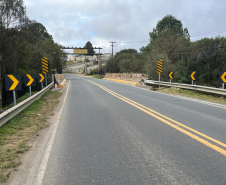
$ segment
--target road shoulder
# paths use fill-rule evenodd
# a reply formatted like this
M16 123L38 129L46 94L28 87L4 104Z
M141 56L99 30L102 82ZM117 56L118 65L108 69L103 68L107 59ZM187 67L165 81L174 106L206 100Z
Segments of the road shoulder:
M39 169L39 167L43 159L44 154L46 150L51 133L54 127L58 121L58 117L62 108L66 94L68 84L68 80L63 88L58 91L64 94L58 99L60 100L59 104L57 106L54 110L54 115L48 117L48 120L49 126L38 132L39 136L37 137L34 136L31 140L29 140L27 144L32 147L31 148L30 150L20 155L20 157L21 165L17 167L17 170L12 172L7 182L2 184L13 185L23 185L28 184L30 185L35 179Z

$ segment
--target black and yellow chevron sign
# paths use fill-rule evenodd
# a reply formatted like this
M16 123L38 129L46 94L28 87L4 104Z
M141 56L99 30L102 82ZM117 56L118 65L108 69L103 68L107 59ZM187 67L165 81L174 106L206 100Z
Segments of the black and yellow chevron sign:
M48 72L48 59L45 57L43 57L42 60L42 73L47 74Z
M225 71L221 71L219 74L219 82L222 83L226 83L226 72Z
M5 74L5 87L6 91L20 91L22 90L21 75L19 74Z
M161 74L162 72L162 68L163 64L161 59L159 59L157 63L157 73Z
M168 71L168 78L170 79L174 79L174 71Z

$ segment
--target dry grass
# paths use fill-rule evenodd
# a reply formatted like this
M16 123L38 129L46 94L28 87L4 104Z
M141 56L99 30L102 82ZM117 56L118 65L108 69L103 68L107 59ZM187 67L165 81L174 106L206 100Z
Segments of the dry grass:
M214 95L206 94L202 93L202 92L187 90L171 88L169 88L162 87L156 90L160 92L167 93L177 95L185 96L187 97L196 98L202 100L208 101L221 104L226 104L226 99L223 99L222 97Z
M15 117L12 119L2 127L0 129L0 183L6 181L10 175L10 171L15 170L20 163L19 154L25 152L31 148L26 143L33 137L38 135L37 132L42 129L49 126L47 120L49 115L53 115L53 111L56 106L59 102L58 98L59 99L62 93L54 91L47 91L42 97L42 98L36 101Z

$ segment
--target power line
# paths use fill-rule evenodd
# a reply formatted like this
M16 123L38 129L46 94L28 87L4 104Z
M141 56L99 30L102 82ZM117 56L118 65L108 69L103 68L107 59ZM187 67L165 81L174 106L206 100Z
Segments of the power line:
M224 31L226 28L226 27L222 28L221 28L209 30L201 31L192 33L190 34L195 34L205 32L209 32L212 31L210 32L215 31L219 31L223 29Z
M207 35L215 34L222 33L226 32L226 28L218 28L220 29L216 29L203 31L198 32L190 33L191 37L197 37Z
M103 46L105 49L106 50L110 53L110 52L107 47Z
M149 40L136 41L125 41L115 42L118 43L136 43L149 42L151 40L147 39Z

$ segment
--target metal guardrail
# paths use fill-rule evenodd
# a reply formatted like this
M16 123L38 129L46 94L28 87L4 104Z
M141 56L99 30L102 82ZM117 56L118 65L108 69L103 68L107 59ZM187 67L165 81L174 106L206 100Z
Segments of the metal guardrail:
M53 82L46 87L37 93L30 97L13 107L7 110L1 114L0 115L0 127L6 123L8 121L19 113L31 104L36 100L40 98L44 93L52 87L53 87L54 82L53 84Z
M221 95L226 95L226 89L215 88L203 86L195 85L186 84L174 83L160 81L146 80L145 79L144 83L147 84L157 85L171 87L186 89L200 91L208 93L216 94Z

